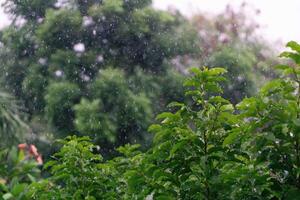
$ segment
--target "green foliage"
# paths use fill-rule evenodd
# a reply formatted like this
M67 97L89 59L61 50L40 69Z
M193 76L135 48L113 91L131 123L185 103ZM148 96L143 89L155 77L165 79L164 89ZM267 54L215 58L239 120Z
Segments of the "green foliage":
M228 5L224 10L217 14L209 15L202 13L198 13L193 16L191 20L198 33L198 36L200 40L201 54L194 58L191 58L193 64L195 63L211 67L216 66L221 66L226 68L230 72L226 75L227 81L223 83L224 91L223 97L229 100L234 104L240 102L244 97L248 97L256 94L258 88L262 86L269 79L276 77L276 73L269 66L278 63L278 61L274 53L274 48L262 37L257 34L261 25L254 20L256 15L259 15L260 12L248 4L242 3L239 7L237 6ZM183 58L184 65L187 67L186 58ZM191 65L189 62L187 66Z
M270 179L273 179L273 186L282 199L293 199L293 196L299 194L299 176L298 172L299 166L299 150L298 123L300 102L299 99L300 84L298 76L299 65L289 66L281 66L276 67L284 72L282 78L273 80L264 86L257 97L243 100L238 106L241 113L240 117L244 120L243 127L244 142L244 146L249 152L251 156L255 158L255 165L263 165L268 168ZM294 51L281 53L281 57L286 57L292 59L297 64L297 57L300 57L298 50L298 43L291 42L286 45Z
M52 175L49 179L36 183L32 183L30 192L26 194L29 199L79 199L116 199L116 192L113 192L117 186L115 183L115 177L108 176L112 173L110 170L110 165L104 164L102 162L102 157L93 153L92 150L96 147L89 142L90 140L86 137L79 138L75 137L69 137L65 140L60 141L63 145L60 151L54 155L54 160L48 162L45 166L45 168L49 168Z
M0 199L6 200L21 199L25 199L26 195L28 191L28 187L32 182L36 182L40 177L40 170L35 162L31 159L26 158L24 151L19 151L15 148L11 148L10 150L1 150L0 153Z
M235 106L219 95L222 93L221 82L225 80L223 74L227 71L222 68L191 68L192 76L185 81L186 95L191 97L191 101L187 103L174 102L168 105L173 112L163 112L156 117L159 123L150 126L149 131L155 134L151 148L145 153L138 151L139 145L126 145L117 149L123 155L106 161L101 158L96 147L91 144L87 138L70 137L63 141L64 146L47 165L51 168L52 176L42 182L35 183L31 185L28 198L43 199L52 197L62 199L198 199L297 199L300 191L299 182L299 116L300 98L299 65L290 66L283 65L276 67L283 72L283 77L272 81L265 85L256 96L245 99ZM299 55L297 43L288 43L293 51L281 54L296 61ZM90 102L90 107L97 107L99 102ZM284 75L288 72L292 72L288 76Z
M256 61L255 56L251 52L239 49L224 48L219 51L214 53L213 53L209 59L208 64L210 66L224 66L228 70L227 81L224 85L224 92L225 98L229 99L235 104L242 100L244 96L245 97L255 94L255 88L257 88L255 84L254 73L251 73Z
M29 20L35 20L44 17L46 9L50 7L54 7L54 2L55 4L56 0L51 0L47 1L39 0L23 1L17 0L6 0L3 4L3 5L7 12L12 13L16 19L19 15Z
M59 83L53 83L48 86L47 90L47 94L45 98L47 106L46 107L46 115L51 123L57 128L64 134L67 134L69 130L74 130L73 122L74 116L73 106L79 101L81 93L77 85L71 83L65 82L61 82Z
M281 53L281 57L292 59L296 64L276 66L283 72L282 76L265 85L256 96L250 97L255 87L252 66L258 67L261 55L261 47L252 42L252 29L244 30L246 43L242 46L243 34L239 34L234 24L240 26L245 22L243 15L237 15L229 10L229 14L216 24L217 34L205 34L212 37L212 44L221 38L220 30L232 40L228 45L224 39L222 45L208 46L210 59L201 61L210 67L190 69L191 76L185 81L185 96L182 85L183 75L170 68L168 61L199 53L198 32L180 15L150 8L151 0L65 1L60 5L53 1L22 1L6 0L7 11L16 18L11 26L1 31L0 67L2 71L1 83L22 101L28 109L30 124L38 120L40 126L55 133L58 139L71 133L77 135L60 140L62 147L45 166L44 171L50 173L49 177L39 180L36 165L15 150L11 153L3 152L0 159L0 199L226 199L297 199L300 189L299 120L300 94L300 45L295 42L287 43L293 51ZM4 95L0 117L1 138L14 142L22 138L18 134L27 129L19 117L19 111L11 97ZM152 146L143 152L139 151L139 145L130 145L125 143L147 143L146 129L153 119L153 114L161 111L170 100L177 100L157 116L157 124L151 125L148 131L154 133ZM118 156L107 160L103 159L99 152L106 158L117 146L122 146L117 149ZM25 19L24 24L20 26L17 19ZM227 68L211 68L216 65ZM91 136L92 140L79 136ZM237 23L233 23L235 19L242 19ZM92 145L92 141L102 146ZM249 49L256 51L250 54Z
M43 109L45 105L45 101L44 96L46 86L47 88L48 82L46 78L47 74L47 72L42 65L35 65L30 67L29 71L29 75L25 78L22 84L22 90L24 91L24 95L26 99L26 103L28 107L30 112L35 113L39 113Z
M135 69L134 74L136 75L128 77L129 86L133 91L135 93L141 93L141 92L145 93L148 98L152 101L150 102L155 102L156 105L154 111L156 113L158 113L165 109L165 105L172 101L184 101L184 89L183 84L185 76L179 72L173 69L167 69L166 73L160 75L152 74L146 74L140 69Z
M95 141L106 144L111 148L131 142L149 143L145 134L148 125L154 120L152 113L160 111L170 99L182 99L182 91L176 92L180 85L181 76L171 70L168 61L180 55L185 55L200 51L197 47L196 33L186 19L165 11L154 10L151 6L152 0L112 0L98 1L94 0L50 1L44 2L39 0L29 1L6 0L6 13L13 15L15 20L10 27L1 30L0 41L3 45L0 51L0 68L3 72L0 78L1 83L19 99L23 102L28 109L30 124L35 124L34 119L46 119L39 121L39 126L47 127L42 132L50 132L58 138L63 137L70 133L94 136ZM148 77L150 82L143 80L144 84L134 86L128 80L136 80L142 77ZM83 117L94 107L91 119ZM106 77L111 72L115 77ZM93 107L89 107L88 102L92 102ZM24 18L22 26L18 23ZM94 124L85 124L90 120Z
M172 113L166 112L158 115L157 119L162 123L159 125L153 125L148 129L155 134L153 145L148 154L144 155L144 159L140 167L130 172L131 176L128 177L129 187L129 191L133 191L132 195L138 199L148 195L153 194L154 199L166 198L173 199L203 199L218 198L218 191L221 189L220 184L221 180L219 176L220 170L222 166L222 161L228 159L226 155L226 149L222 147L222 141L227 134L223 126L230 128L234 117L232 114L233 108L229 102L219 96L213 96L209 98L207 95L211 92L215 93L221 90L218 82L224 80L218 76L226 71L220 68L210 69L204 68L203 71L196 68L190 70L195 75L186 81L185 85L192 88L185 93L192 96L193 104L189 106L181 103L170 103L171 107L178 108L176 113ZM136 176L141 176L136 180ZM137 174L144 174L143 176ZM139 187L135 188L137 184Z
M16 144L24 139L27 132L29 132L29 128L27 124L25 123L24 118L24 113L22 113L20 104L15 99L15 98L6 93L2 92L0 92L0 137L1 141L0 148L9 147Z
M77 126L82 133L91 134L95 134L97 139L104 139L106 134L109 141L117 141L120 145L129 142L136 142L137 139L142 139L147 128L151 120L152 114L152 108L149 99L142 93L136 94L131 91L125 77L125 75L121 70L115 69L107 69L105 70L101 70L99 76L90 86L90 92L93 99L95 99L92 104L81 102L80 106L76 106ZM87 116L84 120L91 121L83 126L84 122L81 114L89 110L94 114ZM92 105L94 110L92 112L91 107ZM93 127L98 127L95 131Z
M78 32L81 28L82 20L80 13L76 11L66 10L63 9L58 11L56 10L47 10L45 18L43 24L37 28L36 33L38 38L42 41L42 45L48 50L48 48L53 48L72 49L79 36Z
M80 103L80 104L75 105L74 110L75 108L75 113L76 117L75 124L77 130L82 133L86 133L95 136L96 140L107 140L110 142L114 142L116 139L115 133L117 132L117 128L116 126L110 118L106 115L102 113L103 105L100 104L100 100L98 99L91 102L90 101L86 99L82 99Z

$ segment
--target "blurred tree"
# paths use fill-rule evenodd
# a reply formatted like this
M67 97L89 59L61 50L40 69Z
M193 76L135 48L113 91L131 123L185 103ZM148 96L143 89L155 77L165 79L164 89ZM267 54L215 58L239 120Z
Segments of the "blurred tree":
M0 137L1 141L0 145L0 149L10 147L17 144L25 139L26 133L29 133L29 128L23 120L24 114L23 112L22 114L21 108L18 104L16 100L10 95L4 92L0 92Z
M109 69L101 70L95 81L89 86L89 90L91 99L95 99L91 102L82 98L81 103L75 106L76 119L75 124L78 129L83 133L87 132L93 134L98 140L105 139L110 142L114 142L117 144L132 142L136 142L136 140L142 139L141 135L136 135L136 132L142 130L146 130L152 118L152 110L150 101L144 93L135 94L130 90L123 71L116 69Z
M266 80L275 76L275 72L268 67L271 65L277 64L278 62L275 56L275 51L268 46L268 42L259 35L260 25L254 20L256 16L260 14L260 10L255 9L244 2L239 8L233 8L229 4L221 14L213 15L204 13L200 13L193 16L191 20L192 24L197 30L200 41L201 54L197 57L191 58L189 56L179 57L175 60L174 64L183 71L187 71L185 66L190 66L196 64L210 67L219 66L224 67L230 72L227 76L228 82L224 84L224 93L233 103L237 103L244 97L255 93L257 86L261 86Z
M24 1L16 0L6 0L2 5L7 13L9 13L13 15L15 20L19 17L26 18L24 19L31 20L36 20L44 17L46 9L50 7L54 7L56 0L49 0L45 1L41 0Z
M4 4L7 12L12 16L14 20L11 26L1 31L1 37L0 68L3 72L1 81L4 86L20 99L24 101L29 110L30 118L35 127L42 127L45 120L49 125L45 132L53 132L59 137L73 133L82 134L92 134L98 142L110 147L114 144L120 145L129 142L143 142L147 126L152 120L153 112L157 112L169 99L177 96L177 89L181 87L181 75L171 70L167 61L177 56L198 53L199 47L196 32L188 22L181 16L162 11L155 10L151 6L151 0L106 0L102 1L66 0L61 1L51 0L46 2L41 0L29 1L7 0ZM143 83L139 85L138 80Z
M47 89L45 98L46 102L46 115L49 121L54 127L58 129L57 131L63 134L69 134L69 132L74 132L73 120L74 118L73 106L79 101L80 95L80 90L76 84L65 82L61 82L57 83L51 83Z
M250 96L256 92L257 84L254 74L255 74L253 67L257 61L255 56L253 52L240 49L231 48L227 47L222 47L219 51L212 53L210 57L207 62L208 67L219 66L225 66L228 72L227 79L229 80L223 84L224 88L224 95L227 99L231 99L231 102L235 104L238 103L244 97Z

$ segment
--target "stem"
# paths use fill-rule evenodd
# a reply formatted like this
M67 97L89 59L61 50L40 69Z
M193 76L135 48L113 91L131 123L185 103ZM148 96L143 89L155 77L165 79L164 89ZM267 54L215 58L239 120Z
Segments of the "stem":
M204 148L204 155L206 159L207 159L208 149L208 135L209 127L206 127L203 132ZM203 107L203 111L206 112L208 108L207 102L205 100L205 92L203 84L200 86L200 90L202 93L200 97L201 102ZM206 199L209 200L210 198L210 192L209 183L208 181L209 177L205 177L205 183L204 181L205 187L205 193ZM205 162L205 168L209 167L208 166L207 160Z
M204 131L204 153L206 158L207 158L208 151L207 150L208 144L207 131ZM206 196L208 200L210 199L210 190L208 180L209 177L206 177L205 182ZM206 162L208 162L206 159L205 163L207 169L208 163Z

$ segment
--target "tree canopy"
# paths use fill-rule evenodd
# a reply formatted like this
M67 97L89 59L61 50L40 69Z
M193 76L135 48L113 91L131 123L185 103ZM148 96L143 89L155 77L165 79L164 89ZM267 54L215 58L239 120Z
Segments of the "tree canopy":
M95 135L95 140L101 144L120 145L129 142L145 142L144 138L147 127L153 119L153 115L168 102L170 96L181 84L180 74L170 67L167 61L179 55L190 55L199 51L196 36L196 32L184 17L179 17L168 12L152 9L150 0L132 0L128 1L118 0L92 1L45 1L39 0L22 2L13 0L7 0L5 4L7 12L13 16L15 20L12 25L2 31L1 40L3 47L0 54L2 75L2 84L28 107L29 118L34 124L38 123L44 127L44 134L52 133L56 137L64 137L71 133L82 135ZM173 84L162 84L168 82Z

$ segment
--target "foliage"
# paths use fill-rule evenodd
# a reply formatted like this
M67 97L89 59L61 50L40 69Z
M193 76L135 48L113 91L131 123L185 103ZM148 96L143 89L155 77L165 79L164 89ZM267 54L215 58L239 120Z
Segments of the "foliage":
M192 88L185 93L193 97L193 104L189 106L181 103L171 103L170 106L174 107L178 107L178 111L174 113L162 113L156 118L161 121L160 125L152 125L149 130L156 133L153 146L145 157L140 167L135 170L127 171L127 175L131 174L133 176L128 177L129 185L129 189L134 191L132 195L139 199L153 193L153 199L167 198L172 199L203 199L218 198L218 193L220 185L219 171L222 167L222 161L227 160L226 155L226 149L222 149L222 142L226 135L225 126L229 129L234 117L231 114L233 107L228 101L219 96L207 97L213 93L220 92L221 89L218 83L222 78L218 76L226 71L220 68L216 68L209 70L205 68L201 71L193 67L194 76L186 81L185 85ZM145 174L144 177L137 174ZM137 189L134 187L140 185Z
M237 49L225 47L220 49L220 51L213 53L207 62L207 66L223 66L228 70L227 81L223 84L224 90L224 95L223 95L226 99L230 99L232 103L236 104L244 97L250 96L256 93L257 84L255 80L255 73L253 67L256 61L255 55L250 51L246 51L241 49Z
M33 199L94 199L97 197L101 197L107 199L114 199L114 194L109 192L111 188L115 187L109 177L105 175L104 167L101 166L102 157L91 152L94 147L86 137L80 138L72 137L68 137L65 141L61 141L64 146L62 147L60 151L54 155L55 160L49 161L45 166L46 168L50 168L50 172L54 175L48 179L50 180L44 180L40 183L34 183L31 187L31 191L26 195ZM47 191L42 191L43 189Z
M0 92L0 137L1 141L0 148L8 147L16 144L24 139L26 134L29 130L28 125L25 123L24 118L24 113L22 113L21 107L14 97L4 92Z
M286 45L294 51L290 52L284 52L279 56L291 59L296 63L292 66L282 65L275 67L282 71L282 78L276 79L265 85L261 90L259 95L255 98L246 99L241 102L238 107L241 113L240 115L244 122L243 127L243 133L246 137L241 138L247 139L244 143L245 147L250 153L251 157L255 157L255 164L259 165L264 164L268 169L270 178L272 178L274 187L276 188L277 195L284 199L293 199L300 194L299 187L299 149L298 126L297 122L299 118L300 95L299 68L300 63L298 59L300 56L299 45L295 42L290 42Z
M53 83L48 86L47 90L48 90L47 94L45 98L47 104L46 109L46 113L48 118L50 122L51 123L55 125L55 127L59 128L61 132L67 134L65 133L69 130L74 130L73 127L72 120L73 122L74 114L73 107L78 101L80 97L80 90L77 85L71 83L65 82L62 82L58 83Z
M241 7L235 7L228 5L223 11L218 14L202 13L198 13L191 17L191 22L197 31L200 42L201 53L193 57L183 57L176 60L177 67L182 70L191 65L202 65L210 67L219 66L225 67L229 72L226 76L228 81L223 83L224 89L224 97L231 100L234 105L246 97L256 94L256 89L262 86L267 80L276 76L275 70L270 70L269 66L278 63L274 55L274 48L270 47L268 41L257 34L260 29L259 24L255 21L255 17L259 15L260 11L253 8L247 3L242 3Z
M52 131L57 138L68 137L60 141L61 148L44 167L44 172L49 174L42 179L36 162L22 151L13 150L0 150L0 199L198 199L297 199L300 194L300 151L299 147L300 113L300 45L292 41L286 45L293 50L280 55L295 62L290 65L280 65L276 67L283 75L266 84L257 95L253 96L256 80L254 74L261 78L265 73L263 68L269 61L263 51L272 52L255 35L256 24L246 24L246 16L241 12L237 13L228 7L225 13L213 19L196 17L192 25L180 15L151 8L151 0L117 0L93 1L77 0L57 1L51 0L46 2L39 0L30 1L6 0L6 12L13 15L14 20L11 26L1 31L0 38L1 45L0 54L1 84L23 102L28 110L30 125L35 125L46 134ZM18 103L10 95L1 95L0 123L1 137L9 145L23 139L21 134L29 128L22 122ZM181 85L185 76L169 66L170 59L191 58L196 55L209 67L193 68L184 84L186 91ZM149 149L144 149L151 136L146 130L153 120L153 115L163 110L169 110L157 115L157 123L150 126L148 131L153 133L153 142ZM209 24L208 29L203 29L202 24ZM165 108L166 102L175 101ZM111 151L118 155L112 158ZM226 68L212 68L216 65ZM40 141L49 139L40 137Z
M50 0L46 2L41 0L26 1L12 0L6 0L3 4L4 7L6 11L14 15L16 16L14 17L20 16L30 20L31 19L38 19L44 16L45 14L46 9L49 7L54 7L55 0Z
M32 182L36 182L40 177L40 170L36 162L31 158L27 156L25 151L18 151L15 147L8 150L1 150L0 153L0 200L24 199L28 191L28 187Z
M112 149L114 145L118 146L131 142L149 143L145 134L147 127L153 120L153 113L161 110L169 100L179 94L174 92L181 84L179 78L169 73L169 66L167 61L179 55L192 54L199 51L197 45L196 33L186 19L165 11L154 10L151 6L151 0L113 0L97 1L73 0L61 1L51 0L46 2L41 0L25 1L7 0L5 4L6 12L15 19L10 26L1 31L0 68L3 72L0 79L2 85L24 103L29 113L30 124L35 123L34 119L39 119L39 126L45 126L44 132L54 135L58 138L64 137L71 133L95 136L95 141L101 145L105 144ZM136 79L140 76L149 77L150 82L143 82L147 85L155 85L155 89L151 88L152 92L142 85L132 86L127 80ZM94 108L91 119L85 118L87 112ZM85 125L89 121L94 121L91 125ZM89 107L88 102L92 102L93 108ZM157 99L161 100L159 104L154 103ZM116 77L107 77L111 73ZM167 86L166 82L173 83Z
M299 178L299 106L300 84L298 78L300 71L300 45L295 42L291 42L287 45L294 51L281 53L281 57L290 58L296 62L294 66L280 65L275 68L282 71L283 77L272 81L265 85L256 96L245 99L235 106L225 99L219 96L222 91L220 83L225 80L222 75L227 71L222 68L194 68L190 70L193 75L185 81L186 95L191 97L191 101L187 103L174 102L168 105L173 111L161 113L157 117L159 123L150 126L149 130L155 134L151 148L145 152L138 151L139 145L126 145L117 149L122 155L106 161L97 153L97 146L92 145L87 138L69 137L62 141L64 145L61 149L45 167L49 167L52 174L48 179L34 183L30 187L27 198L44 199L50 198L63 199L198 199L297 199L300 193Z
M82 99L80 103L80 104L75 105L74 109L76 114L75 125L80 132L83 133L88 133L96 136L95 138L99 140L100 139L105 140L105 139L113 143L116 139L114 133L116 132L116 128L115 126L107 116L108 115L102 114L101 113L101 109L104 106L100 104L100 100L93 100L92 102L86 99ZM106 135L96 135L99 133L103 133Z
M93 99L92 104L88 101L82 100L80 104L75 106L76 116L75 123L79 131L83 134L94 134L96 140L105 141L105 139L110 142L114 142L117 144L132 142L136 142L139 138L142 142L146 129L150 123L152 115L152 110L150 102L146 95L142 93L138 93L136 94L131 91L124 74L120 69L106 69L100 71L98 76L90 86L89 96ZM118 135L115 133L121 133ZM104 136L100 134L106 134Z

